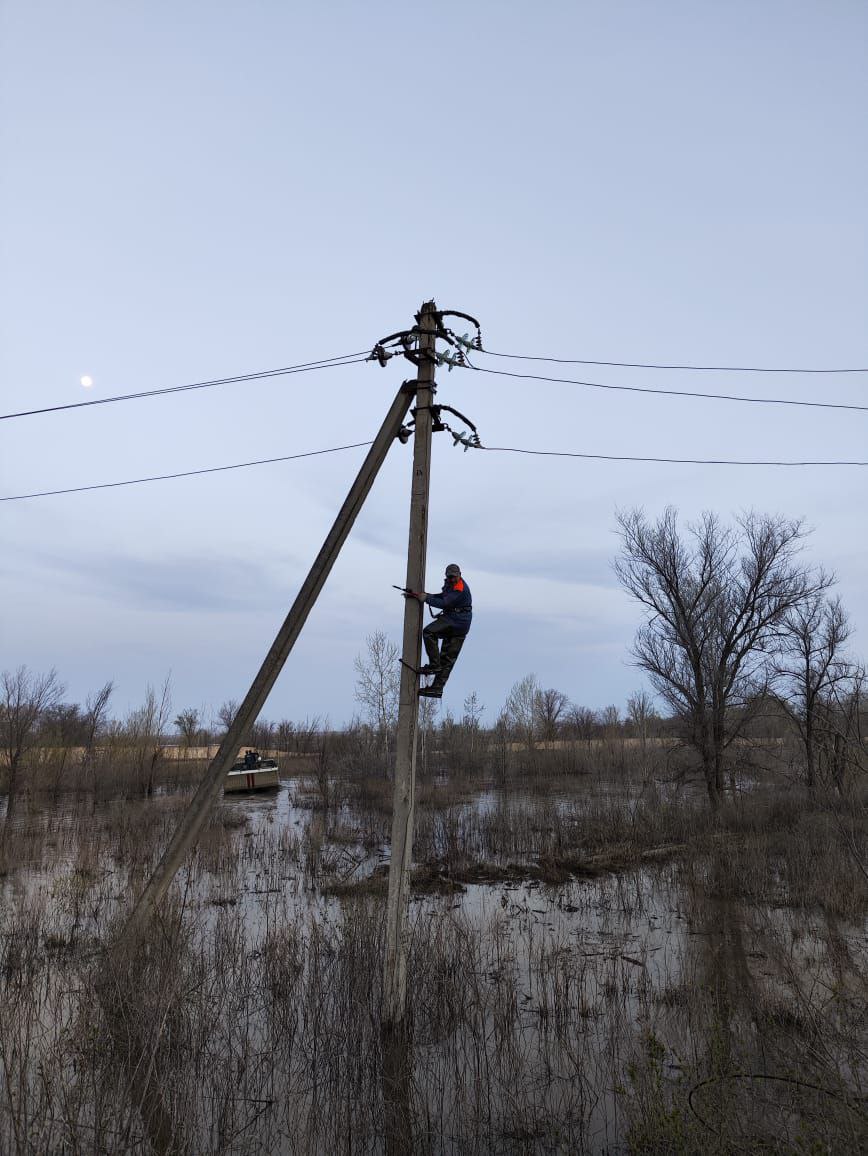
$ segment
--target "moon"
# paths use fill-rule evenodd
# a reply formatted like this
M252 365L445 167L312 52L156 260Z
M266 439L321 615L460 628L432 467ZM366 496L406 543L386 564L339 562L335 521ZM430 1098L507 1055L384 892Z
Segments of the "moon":
M90 388L94 385L93 379L90 375L83 375L80 379L80 383L82 387L86 388Z

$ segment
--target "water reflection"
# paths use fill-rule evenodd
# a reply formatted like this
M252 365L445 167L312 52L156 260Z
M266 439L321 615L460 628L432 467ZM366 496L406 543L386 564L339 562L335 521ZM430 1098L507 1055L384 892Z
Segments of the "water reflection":
M710 1127L745 1147L767 1141L769 1120L791 1137L810 1111L828 1121L818 1097L844 1104L843 1080L805 1105L805 1091L758 1093L757 1078L816 1060L824 1050L835 1066L862 1079L858 1044L845 1022L863 988L864 928L821 921L816 913L751 905L733 893L732 862L711 849L690 859L551 886L529 880L465 885L445 894L413 895L408 1037L384 1038L380 1028L383 898L376 888L338 891L331 884L367 880L386 859L378 815L342 807L325 812L297 779L275 794L226 798L173 889L165 918L178 939L147 945L125 1015L154 1034L141 1048L163 1102L164 1118L146 1108L154 1143L182 1127L194 1151L277 1152L509 1152L670 1150L700 1150ZM126 909L185 801L166 797L137 807L102 807L80 824L71 812L42 818L38 838L21 844L33 864L6 877L0 926L3 1038L27 1040L16 1054L20 1087L50 1091L29 1097L32 1112L62 1110L50 1089L63 1089L68 1067L79 1064L80 1123L122 1115L127 1090L117 1090L111 1066L84 1046L106 1026L94 1013L80 970L81 945L106 942L113 920ZM492 789L474 801L429 810L427 848L462 837L513 846L484 824L524 815L514 833L515 846L576 806L567 799L511 799ZM0 1106L0 1151L12 1134L8 1110ZM99 1076L109 1091L102 1100L87 1099Z

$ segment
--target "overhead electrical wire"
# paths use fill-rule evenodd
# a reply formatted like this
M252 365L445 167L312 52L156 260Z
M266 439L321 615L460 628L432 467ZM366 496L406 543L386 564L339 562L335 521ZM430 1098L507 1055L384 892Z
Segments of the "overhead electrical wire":
M32 409L0 415L0 421L151 397L162 396L215 387L362 363L370 359L366 350L289 366L168 387ZM833 409L856 412L868 412L868 405L783 398L775 398L608 383L502 370L473 365L467 361L465 366L473 371L492 375L562 384L571 384L599 390L782 406ZM664 365L644 363L610 362L501 353L488 350L475 350L489 356L534 361L655 369L686 370L714 370L730 372L843 374L868 372L863 369L797 369L791 368Z
M145 391L0 415L1 420L189 391L355 364L371 359L366 350L284 367ZM616 384L509 371L477 366L465 361L464 366L472 371L513 378L582 386L602 390L739 402L868 412L868 405L750 396ZM488 452L514 453L526 455L608 461L669 464L712 465L740 467L866 467L868 461L844 460L762 460L669 458L650 456L604 454L572 451L538 450L520 447L486 446ZM368 446L372 442L362 442L320 450L167 474L0 497L5 502L107 489L228 471L322 455ZM758 367L665 365L558 358L506 353L475 349L477 353L518 360L670 370L714 370L730 372L783 373L862 373L864 369L807 369Z
M577 385L600 390L726 401L784 406L818 408L862 412L868 412L868 405L748 396L709 392L670 389L597 382L500 370L470 365L466 367L475 372L518 379Z
M481 446L480 449L490 453L511 453L535 456L625 462L690 465L709 465L743 467L782 467L786 468L835 467L868 467L868 460L750 460L728 459L689 459L646 456L602 454L573 451L539 450L521 447L499 446ZM7 502L122 487L151 482L171 480L325 455L370 446L373 442L365 441L314 451L161 475L0 497L0 502Z
M52 406L0 415L0 420L4 420L106 404L110 403L179 393L229 384L260 380L287 375L356 364L367 360L367 350L355 353L268 370L169 387Z
M643 456L602 454L566 451L537 450L515 447L486 446L480 447L489 452L515 453L539 456L562 457L594 460L676 464L737 466L756 467L868 467L868 461L846 460L750 460L728 459L683 459Z
M486 349L478 351L491 356L509 359L623 368L659 369L663 370L728 372L778 374L849 374L868 373L868 367L844 368L770 367L744 366L723 366L641 363L529 355L508 353Z
M372 442L366 441L319 450L225 465L162 475L157 475L125 480L1 497L0 501L13 501L121 487L151 482L168 480L227 471L330 454L352 449L370 446Z

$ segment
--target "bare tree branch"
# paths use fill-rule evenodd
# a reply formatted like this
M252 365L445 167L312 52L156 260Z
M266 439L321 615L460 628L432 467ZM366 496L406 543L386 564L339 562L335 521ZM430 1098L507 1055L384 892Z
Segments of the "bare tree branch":
M706 513L681 536L675 510L670 506L656 523L649 523L641 509L618 514L623 549L613 568L626 591L646 608L646 620L638 632L632 649L638 665L648 673L655 691L682 722L686 740L699 754L711 803L717 807L723 788L723 756L750 720L752 706L764 695L770 679L770 657L779 650L789 616L812 597L821 595L833 580L822 571L811 570L797 560L804 534L801 521L749 512L739 516L734 527L724 527L713 513Z

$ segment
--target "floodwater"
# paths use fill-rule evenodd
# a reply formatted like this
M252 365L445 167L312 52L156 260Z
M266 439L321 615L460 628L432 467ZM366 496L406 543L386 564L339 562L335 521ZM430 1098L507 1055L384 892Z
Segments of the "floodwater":
M436 1015L427 1027L421 1015L416 1025L414 1104L416 1117L440 1120L434 1151L464 1151L469 1120L491 1137L491 1151L626 1151L645 1110L653 1118L721 1063L715 1049L725 1048L734 1064L758 1063L760 1053L792 1060L790 1033L800 1034L818 1013L835 1020L823 1045L834 1067L859 1087L864 1076L864 1049L848 1034L847 1011L864 1000L861 964L868 956L868 926L819 919L818 913L783 907L749 906L716 893L711 866L699 862L688 871L674 863L555 886L526 882L468 885L452 894L413 896L410 924L417 954L437 951L444 936L460 943L471 961L463 980L478 1005L475 1023L445 1029ZM789 1085L790 1099L773 1103L756 1082L729 1088L730 1111L740 1122L739 1142L773 1133L794 1138L805 1133L805 1118L819 1109L799 1082ZM297 784L288 784L275 799L241 798L223 805L247 820L250 839L271 826L305 835L316 815L297 803ZM325 837L321 857L333 879L361 880L388 863L388 846L329 845ZM345 906L287 879L271 882L281 897L278 918L341 920ZM247 875L243 903L252 925L275 918L261 874ZM490 815L505 802L501 791L491 789L457 808L464 820ZM484 1111L463 1085L470 1061L485 1068L487 1102ZM690 1101L696 1134L707 1132L701 1088ZM814 1000L817 992L847 992L838 1004ZM479 1038L498 1043L494 1054L481 1058ZM569 807L574 800L554 798L547 805ZM510 797L510 805L534 802Z
M789 1151L827 1135L847 1152L863 1124L851 1102L866 1081L865 972L868 926L829 920L816 911L741 903L717 886L714 863L701 857L551 886L529 881L482 884L412 897L409 992L412 1025L405 1112L415 1151L435 1153L515 1153L696 1151L715 1134L736 1150L775 1140ZM313 806L303 781L292 779L275 792L224 797L199 852L177 881L175 895L195 928L187 953L224 993L219 997L188 995L188 1016L214 1019L205 1045L210 1060L174 1074L180 1114L199 1152L382 1152L383 1089L377 1069L383 894L346 890L387 867L389 852L383 829L346 808L327 817ZM129 877L122 852L99 833L128 820L123 805L107 804L85 818L72 807L16 821L20 859L2 881L0 919L6 974L29 910L43 944L80 944L83 955L43 958L47 992L17 1076L20 1087L66 1069L53 1024L74 1019L78 970L142 882ZM503 791L491 789L453 809L469 831L505 805ZM141 808L164 809L162 842L176 821L180 800L156 799ZM240 1140L228 1141L214 1123L213 1104L231 1115ZM15 1136L9 1103L0 1102L0 1149ZM511 797L508 805L570 807L571 800ZM66 1132L51 1151L74 1150ZM93 1121L97 1108L86 1103L81 1118ZM227 1092L224 1062L235 1073Z

